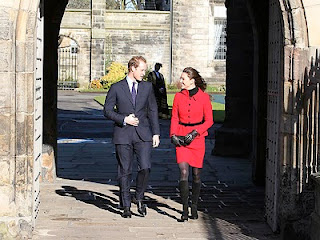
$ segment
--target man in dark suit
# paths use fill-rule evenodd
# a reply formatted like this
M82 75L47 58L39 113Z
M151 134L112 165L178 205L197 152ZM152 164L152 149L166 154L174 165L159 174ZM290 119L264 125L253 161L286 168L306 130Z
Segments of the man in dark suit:
M142 202L147 185L151 166L150 160L152 147L158 147L159 143L160 129L158 119L157 103L153 92L153 88L150 82L141 81L143 78L147 69L146 60L141 56L133 56L128 63L128 74L126 78L112 85L107 95L104 107L104 115L115 122L113 138L116 150L116 154L118 162L118 175L120 190L120 201L124 208L122 215L125 218L131 218L131 202L130 187L134 154L137 156L138 172L136 180L136 188L135 197L139 213L144 216L146 215L146 207Z

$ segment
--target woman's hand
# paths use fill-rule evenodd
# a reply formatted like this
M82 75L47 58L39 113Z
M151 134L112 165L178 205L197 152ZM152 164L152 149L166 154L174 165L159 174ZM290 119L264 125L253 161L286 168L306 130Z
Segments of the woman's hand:
M180 147L181 146L186 146L185 142L184 141L184 137L180 136L172 135L171 140L171 142L175 145Z
M184 138L184 143L188 145L200 134L195 130L193 130L193 131L187 134Z

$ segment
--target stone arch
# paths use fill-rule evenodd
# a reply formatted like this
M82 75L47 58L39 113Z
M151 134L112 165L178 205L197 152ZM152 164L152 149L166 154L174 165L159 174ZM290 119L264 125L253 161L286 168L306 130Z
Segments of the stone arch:
M36 54L35 47L37 10L40 0L19 0L15 1L0 2L0 10L5 21L4 31L0 31L0 43L6 46L1 59L0 76L9 81L2 81L0 89L1 103L0 117L3 128L1 132L1 146L0 150L1 164L1 172L0 176L2 185L0 187L0 223L5 223L7 231L13 237L30 234L32 227L31 221L32 215L32 179L34 151L33 147L34 131L34 96L35 60ZM295 125L302 125L300 118L301 114L294 105L299 103L298 90L304 87L305 73L309 66L309 45L308 26L302 1L292 0L278 0L282 18L283 28L283 55L282 59L283 73L277 80L283 89L281 97L280 120L279 128L282 135L276 140L281 143L280 154L276 162L279 168L276 180L280 185L278 190L278 211L279 224L283 226L296 210L299 206L298 197L304 187L301 181L293 170L293 164L300 160L295 155L293 147L297 143L294 137L303 135L304 133L295 132ZM54 36L53 42L48 44L49 48L55 45L57 31L66 1L61 0L54 12L55 16L48 16L48 27L53 31L48 33L47 37ZM46 77L46 89L55 89L55 84L52 64L55 58L51 56L46 60L51 70ZM56 109L56 97L53 90L45 92L48 104L47 108ZM47 138L54 147L54 134L47 133ZM47 112L47 119L55 119L56 110L49 114ZM55 121L48 123L46 129L55 129ZM173 57L177 61L182 61L176 52ZM178 74L182 70L174 69ZM51 1L56 6L58 1ZM208 5L206 0L202 7ZM276 224L274 230L280 226ZM285 148L290 145L290 150Z
M80 47L80 44L79 44L77 39L73 36L72 36L71 32L70 35L60 34L59 35L59 43L58 44L60 47L61 41L63 41L64 36L65 37L70 39L75 42L78 47ZM61 38L62 36L62 39Z
M60 30L60 35L58 36L64 36L69 38L73 40L77 43L78 47L78 73L79 71L78 78L78 82L80 85L80 87L87 87L89 83L90 79L90 35L80 32L74 32L63 29Z
M269 36L269 43L268 100L267 127L268 131L266 148L267 148L266 160L267 164L266 175L266 209L268 222L274 231L279 230L283 232L290 232L290 219L302 219L303 215L310 215L305 204L300 199L307 198L308 193L304 192L308 184L308 173L304 169L304 160L309 157L303 155L306 150L302 139L306 138L304 115L297 107L300 101L301 89L305 89L305 68L308 67L309 43L306 18L302 1L288 0L290 1L272 1L277 3L280 11L279 19L269 19L269 30L273 22L281 21L282 42L277 44L280 48L281 54L278 65L274 64L276 60L273 59L273 52L277 50L274 45L273 38ZM276 137L270 132L270 128L276 132ZM276 157L270 157L275 151L276 151ZM281 71L279 76L276 71ZM300 231L298 226L295 231ZM279 104L273 104L279 100ZM273 94L279 94L277 97ZM275 119L274 115L278 115Z
M274 8L278 13L275 23L279 25L279 29L272 29L270 33L280 34L276 40L278 58L276 62L272 62L271 56L275 46L268 45L268 36L262 34L257 27L252 33L248 29L249 22L247 18L248 13L251 19L251 26L255 24L267 31L271 28L273 23L264 22L266 18L260 20L259 9L266 9L268 14L269 5L261 7L261 3L249 0L230 0L226 2L228 10L228 28L233 33L227 37L232 43L228 48L230 59L227 52L227 76L226 119L225 123L216 133L216 139L214 153L219 155L234 154L233 156L250 154L251 131L254 127L258 130L255 138L252 142L256 141L256 147L258 151L256 163L256 171L252 175L257 176L267 170L267 185L266 200L272 195L269 211L270 219L269 223L274 231L284 227L290 217L297 217L296 210L299 206L297 188L302 188L303 183L295 176L294 165L297 160L295 149L297 145L296 139L300 136L295 130L295 124L302 124L294 122L297 115L294 109L297 100L295 98L298 88L298 81L303 82L305 68L308 64L308 35L305 15L302 2L296 1L273 0ZM249 123L251 116L250 94L257 94L257 114L256 124L253 128ZM239 32L240 27L246 30L245 34L252 34L254 43L260 45L258 50L249 48ZM243 72L243 67L248 67L246 61L247 53L254 57L253 68L254 75L249 70L247 73ZM270 128L270 123L274 124L272 131L277 131L278 135L268 139L268 132ZM247 91L253 83L258 85L254 93ZM268 162L268 156L275 155L274 148L278 149L277 156ZM248 49L244 54L239 47ZM270 147L270 142L275 143L274 147ZM273 118L277 113L277 122ZM276 67L273 72L271 65ZM263 184L264 175L260 180ZM243 22L247 20L247 27ZM235 45L235 41L242 44ZM278 97L272 99L273 94ZM245 63L241 65L240 59ZM269 104L276 101L275 105ZM269 53L269 61L266 57ZM273 112L267 110L271 108ZM269 163L274 161L274 165ZM234 73L235 69L239 72Z
M0 8L4 29L1 33L0 41L5 47L2 53L4 56L4 65L0 69L0 76L8 81L0 81L5 85L0 88L1 100L1 111L0 116L2 124L5 127L0 131L3 139L0 156L1 156L1 168L9 172L1 174L0 199L1 208L0 213L0 223L5 225L4 237L13 238L21 236L30 236L32 230L33 206L33 169L34 147L33 149L34 130L33 126L34 120L34 88L35 68L36 18L39 6L39 0L21 0L17 1L0 2Z

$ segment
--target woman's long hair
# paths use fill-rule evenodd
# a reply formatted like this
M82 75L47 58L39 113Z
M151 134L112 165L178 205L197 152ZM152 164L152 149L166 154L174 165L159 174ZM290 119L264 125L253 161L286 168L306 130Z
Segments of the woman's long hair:
M207 83L205 81L202 77L197 70L191 67L187 67L182 71L186 73L187 73L187 74L190 79L194 79L195 81L195 85L203 91L205 91L206 87L207 87Z

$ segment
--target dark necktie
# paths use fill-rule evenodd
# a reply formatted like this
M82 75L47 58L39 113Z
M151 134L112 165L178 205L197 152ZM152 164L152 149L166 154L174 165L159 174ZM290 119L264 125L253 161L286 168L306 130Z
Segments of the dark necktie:
M133 82L131 94L132 94L132 99L134 104L135 104L136 96L135 82Z

